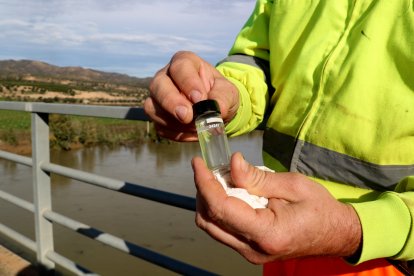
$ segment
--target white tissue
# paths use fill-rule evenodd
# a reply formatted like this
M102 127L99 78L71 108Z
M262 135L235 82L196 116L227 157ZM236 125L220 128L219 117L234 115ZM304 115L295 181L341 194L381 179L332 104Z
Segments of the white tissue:
M266 208L268 203L268 199L264 197L260 197L255 195L249 194L246 189L240 188L233 188L228 186L227 183L228 181L220 175L216 174L218 175L215 175L217 180L221 183L227 194L229 196L235 197L240 199L244 201L248 204L253 208L255 209L260 208ZM274 172L274 171L264 166L255 166L258 168L265 171Z

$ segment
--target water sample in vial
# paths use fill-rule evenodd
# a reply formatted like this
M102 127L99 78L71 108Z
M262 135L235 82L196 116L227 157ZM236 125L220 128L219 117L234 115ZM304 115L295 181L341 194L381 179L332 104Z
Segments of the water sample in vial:
M193 105L193 112L200 146L202 154L202 156L208 167L222 185L231 186L230 165L231 152L229 146L227 136L225 132L224 124L218 104L215 100L203 100Z

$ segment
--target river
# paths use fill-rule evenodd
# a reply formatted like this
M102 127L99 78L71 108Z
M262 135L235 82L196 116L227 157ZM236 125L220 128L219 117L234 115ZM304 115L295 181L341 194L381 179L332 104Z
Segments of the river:
M235 252L215 241L194 225L194 213L176 208L118 193L52 174L52 209L76 220L134 243L222 275L261 275L261 267L250 264ZM134 147L122 147L110 149L98 147L71 151L52 151L51 162L141 185L194 197L195 190L190 162L192 157L200 154L198 143L155 143L150 142ZM91 270L102 275L176 275L171 272L123 253L59 226L54 225L55 250L62 255ZM32 202L31 168L0 159L0 189ZM0 200L0 221L34 239L34 231L32 214ZM255 132L248 135L230 139L231 151L241 151L248 161L256 165L261 165L261 132Z

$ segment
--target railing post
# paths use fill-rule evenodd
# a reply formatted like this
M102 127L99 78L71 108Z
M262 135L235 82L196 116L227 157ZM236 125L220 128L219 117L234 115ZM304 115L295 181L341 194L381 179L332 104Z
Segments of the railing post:
M51 210L51 185L50 174L41 169L41 164L50 162L49 136L48 113L32 113L32 149L33 171L33 186L34 204L35 210L34 214L35 224L35 230L37 250L37 261L48 269L54 269L55 264L47 258L47 254L49 251L53 251L54 244L53 239L53 227L52 222L48 221L43 215L44 211Z

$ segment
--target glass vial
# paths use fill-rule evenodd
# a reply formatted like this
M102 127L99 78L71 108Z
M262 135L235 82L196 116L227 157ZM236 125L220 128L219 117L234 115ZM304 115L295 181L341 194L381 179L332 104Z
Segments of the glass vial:
M230 165L231 152L229 146L227 136L225 132L224 124L218 104L215 100L204 100L193 105L193 112L201 150L203 159L204 159L208 167L213 173L223 186L231 186Z

